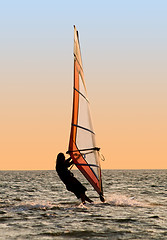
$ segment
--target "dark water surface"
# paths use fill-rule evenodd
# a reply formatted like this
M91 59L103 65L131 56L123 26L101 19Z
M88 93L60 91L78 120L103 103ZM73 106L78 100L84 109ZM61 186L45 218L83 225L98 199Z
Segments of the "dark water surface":
M94 204L88 204L84 207L76 198L73 194L67 191L57 176L55 171L0 171L0 239L4 240L9 239L31 239L35 240L54 239L109 239L114 240L123 239L127 240L132 239L153 239L158 240L163 239L167 239L167 170L103 170L103 182L106 200L106 203L101 203L97 195L92 188L76 169L74 173L88 189L87 193L90 198L94 200Z

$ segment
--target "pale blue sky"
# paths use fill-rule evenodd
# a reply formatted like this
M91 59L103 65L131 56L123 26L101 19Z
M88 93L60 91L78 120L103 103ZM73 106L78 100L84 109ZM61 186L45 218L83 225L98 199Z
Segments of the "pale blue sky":
M166 148L167 140L167 110L167 0L125 0L105 1L93 0L77 1L63 0L59 1L41 0L0 0L0 105L1 131L0 142L4 150L1 154L0 158L5 160L4 170L11 164L10 151L16 162L11 168L38 168L34 165L34 158L44 159L42 168L51 168L53 160L58 151L65 151L68 146L71 116L73 73L73 24L75 24L80 34L81 49L86 82L93 115L95 129L97 133L97 141L102 148L104 154L108 160L107 166L113 168L141 168L152 168L165 167L167 156ZM29 151L25 166L22 160ZM63 129L61 135L57 136L59 129ZM21 144L23 151L19 154ZM28 158L33 160L30 164ZM49 159L45 164L45 159ZM145 159L149 159L148 164Z

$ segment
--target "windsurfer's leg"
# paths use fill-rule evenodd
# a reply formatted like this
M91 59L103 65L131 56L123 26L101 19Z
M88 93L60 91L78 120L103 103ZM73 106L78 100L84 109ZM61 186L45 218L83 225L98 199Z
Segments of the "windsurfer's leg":
M85 204L85 194L82 194L80 195L82 203Z
M85 200L89 202L90 203L94 202L90 199L90 198L86 196L86 193L85 196Z

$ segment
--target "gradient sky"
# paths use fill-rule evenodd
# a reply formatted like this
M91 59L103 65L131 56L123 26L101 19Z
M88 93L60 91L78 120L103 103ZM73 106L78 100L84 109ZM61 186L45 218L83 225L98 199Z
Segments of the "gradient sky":
M67 151L70 132L72 104L73 76L73 27L75 23L80 35L81 51L89 99L91 103L92 118L97 139L97 143L106 159L102 164L102 168L121 169L154 169L167 168L167 0L111 0L107 1L89 0L82 1L66 0L57 1L51 0L5 0L0 2L0 170L19 170L54 169L57 153Z

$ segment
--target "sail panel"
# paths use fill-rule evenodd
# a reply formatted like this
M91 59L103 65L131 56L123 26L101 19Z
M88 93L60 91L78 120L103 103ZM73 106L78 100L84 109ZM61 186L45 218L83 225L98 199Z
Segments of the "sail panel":
M78 125L79 125L87 129L88 129L93 132L93 130L90 117L89 104L85 98L83 96L85 96L85 92L83 92L82 86L83 88L82 80L79 76L79 92L80 92L84 95L82 96L80 93L79 98L79 105L78 110L79 108L78 117Z
M99 194L103 194L102 190L101 171L99 158L99 154L97 152L95 140L95 134L92 125L89 106L89 102L87 98L87 92L85 84L83 71L82 64L80 49L78 35L76 28L74 26L74 84L73 103L73 107L72 122L70 139L69 146L69 152L75 164L85 177Z
M80 153L80 152L75 144L74 142L72 147L73 151L70 152L70 155L78 169L80 170L85 177L90 183L99 194L103 194L102 192L101 177L101 172L99 169L99 173L100 179L98 179L96 175L92 170L92 169L89 164L85 161L84 157L83 157L84 155Z

